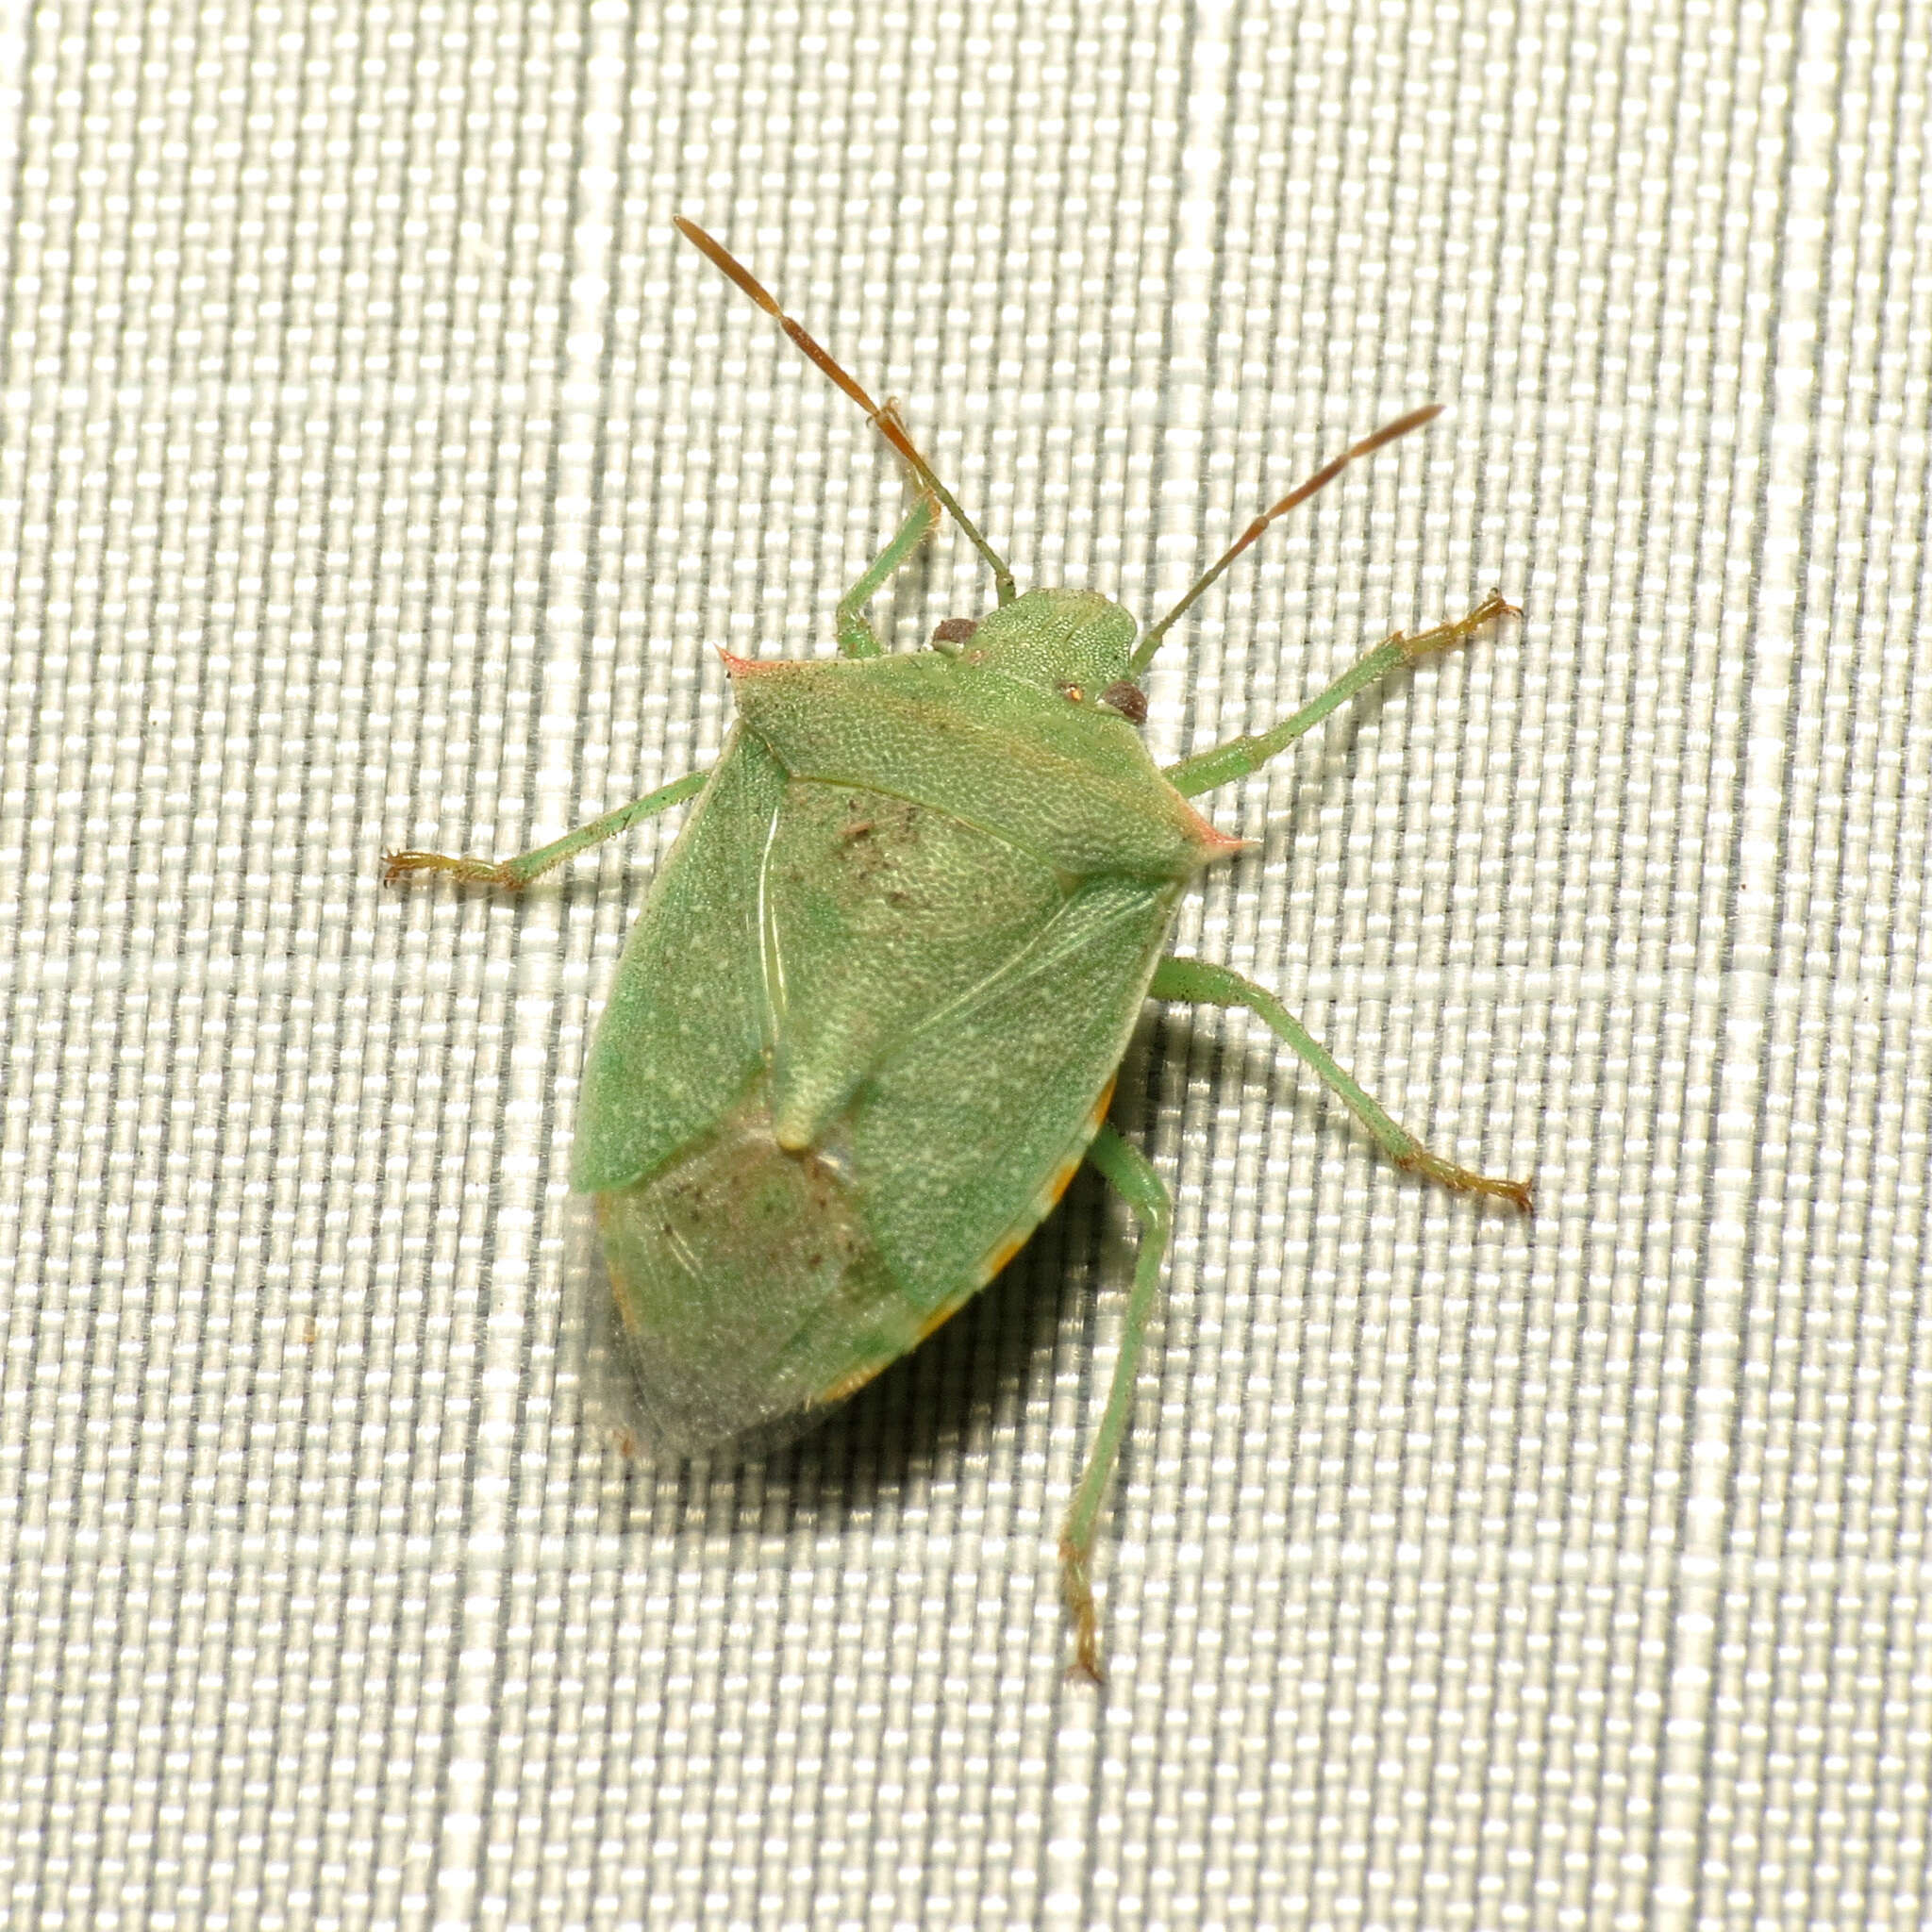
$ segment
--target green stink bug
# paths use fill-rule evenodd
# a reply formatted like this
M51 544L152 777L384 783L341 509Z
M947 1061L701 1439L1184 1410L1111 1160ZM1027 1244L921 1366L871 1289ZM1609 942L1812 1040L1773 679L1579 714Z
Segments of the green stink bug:
M1020 595L1008 567L932 473L891 406L879 407L718 242L682 218L675 225L862 408L913 475L912 510L837 608L837 660L725 660L738 719L716 763L516 858L496 862L407 851L386 858L389 881L424 870L516 891L589 846L697 794L628 941L588 1062L572 1184L594 1197L625 1348L655 1445L683 1457L751 1456L808 1426L926 1336L1006 1266L1089 1159L1138 1218L1141 1235L1112 1389L1060 1538L1062 1581L1082 1670L1100 1675L1090 1561L1100 1506L1119 1451L1171 1224L1171 1196L1148 1161L1106 1121L1117 1070L1145 998L1246 1008L1291 1045L1396 1162L1459 1191L1531 1208L1531 1184L1485 1176L1431 1154L1381 1109L1270 993L1225 968L1165 953L1179 896L1201 870L1240 851L1187 801L1257 769L1355 694L1419 656L1456 645L1510 608L1494 593L1463 618L1379 644L1311 702L1270 730L1158 769L1137 731L1146 706L1137 680L1171 626L1267 526L1353 462L1440 412L1419 408L1352 446L1257 518L1160 622L1140 636L1129 613L1096 592L1046 588ZM991 568L996 608L941 626L929 649L887 658L864 612L869 601L946 512Z

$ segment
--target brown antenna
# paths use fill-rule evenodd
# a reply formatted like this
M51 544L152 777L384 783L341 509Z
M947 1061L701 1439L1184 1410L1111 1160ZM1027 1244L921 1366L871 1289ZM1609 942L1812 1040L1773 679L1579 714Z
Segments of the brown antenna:
M680 216L674 218L675 227L763 311L777 321L784 332L813 365L865 413L919 480L951 516L989 565L994 576L997 602L1004 607L1018 594L1011 571L936 475L911 441L891 405L882 408L798 322L784 312L771 293L722 243L691 221Z
M1164 634L1248 547L1252 546L1274 522L1321 490L1352 463L1441 415L1444 406L1428 404L1379 428L1341 453L1254 520L1224 554L1194 583L1177 604L1144 635L1131 663L1137 675L1149 664Z

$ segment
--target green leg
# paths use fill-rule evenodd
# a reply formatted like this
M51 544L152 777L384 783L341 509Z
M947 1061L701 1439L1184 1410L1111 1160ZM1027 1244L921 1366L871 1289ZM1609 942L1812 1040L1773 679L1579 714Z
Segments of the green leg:
M1103 1124L1087 1152L1090 1160L1124 1201L1141 1224L1141 1239L1115 1371L1096 1439L1064 1524L1060 1542L1063 1596L1075 1626L1077 1668L1096 1683L1105 1681L1098 1656L1096 1613L1091 1585L1091 1557L1100 1509L1119 1456L1172 1226L1172 1196L1148 1161L1108 1124Z
M502 862L413 851L391 853L384 858L384 883L394 883L416 872L438 872L468 884L484 884L514 891L581 852L696 794L708 780L709 772L698 771L575 829L547 846Z
M882 655L882 645L863 608L895 570L934 532L939 517L939 506L928 492L921 491L905 522L874 560L837 605L837 636L840 654L849 658L875 658Z
M1458 1191L1504 1199L1526 1215L1533 1211L1533 1183L1485 1176L1435 1155L1392 1120L1355 1081L1319 1042L1265 990L1227 969L1200 961L1170 957L1158 965L1148 995L1157 999L1244 1008L1257 1016L1286 1041L1363 1124L1381 1148L1403 1169L1423 1174Z
M383 864L386 884L417 872L438 872L463 882L519 891L545 873L589 848L687 799L701 790L709 773L697 772L575 829L552 844L502 862L413 851L388 854ZM881 644L864 614L864 606L890 576L934 530L940 513L931 496L923 491L900 528L836 608L839 648L847 657L881 656Z
M1191 797L1250 774L1364 689L1421 657L1462 643L1483 626L1501 616L1521 614L1493 591L1466 616L1412 637L1398 633L1369 652L1308 705L1266 733L1234 740L1169 767L1164 775L1181 794Z

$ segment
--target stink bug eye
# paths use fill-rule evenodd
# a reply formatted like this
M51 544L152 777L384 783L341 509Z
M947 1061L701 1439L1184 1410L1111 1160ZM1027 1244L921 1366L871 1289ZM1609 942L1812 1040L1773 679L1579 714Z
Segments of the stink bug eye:
M1385 641L1289 719L1161 769L1115 718L1143 723L1147 701L1136 679L1174 624L1269 525L1356 460L1438 413L1419 408L1352 446L1259 516L1138 644L1131 616L1097 591L1016 589L1011 572L935 475L891 404L881 408L721 243L684 219L675 225L872 422L912 475L913 501L900 526L836 607L836 661L725 661L738 721L717 761L523 857L497 863L400 851L385 876L433 873L517 890L591 845L684 800L696 800L632 930L589 1057L572 1181L593 1198L644 1437L662 1453L743 1458L811 1425L968 1301L1026 1241L1085 1159L1119 1192L1141 1232L1113 1382L1061 1535L1062 1583L1082 1671L1101 1675L1091 1564L1103 1498L1125 1425L1173 1219L1170 1194L1149 1162L1106 1121L1118 1066L1147 998L1243 1008L1291 1047L1396 1164L1464 1193L1530 1210L1530 1183L1483 1174L1432 1153L1391 1118L1268 991L1221 966L1167 953L1180 897L1204 870L1241 850L1188 802L1256 771L1356 693L1426 653L1459 645L1511 608L1494 593L1462 618ZM926 650L887 658L865 609L889 578L935 530L943 512L991 572L997 607L984 618L942 621Z

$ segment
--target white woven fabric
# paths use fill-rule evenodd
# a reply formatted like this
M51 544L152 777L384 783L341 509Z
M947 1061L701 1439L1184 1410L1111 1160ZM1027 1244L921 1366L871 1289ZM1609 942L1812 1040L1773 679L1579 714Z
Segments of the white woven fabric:
M1920 1926L1932 1920L1928 1214L1932 264L1924 6L1821 5L805 7L50 0L12 22L4 305L0 1215L0 1922L24 1926ZM726 722L716 655L828 652L832 608L904 501L867 425L670 230L674 211L712 226L905 418L1026 583L1092 584L1151 617L1258 509L1354 434L1428 398L1452 412L1274 530L1177 631L1153 676L1150 739L1172 757L1274 720L1377 636L1507 591L1524 619L1379 691L1213 809L1257 846L1192 902L1179 942L1274 986L1383 1101L1441 1148L1539 1184L1527 1227L1398 1176L1257 1024L1151 1008L1115 1113L1176 1190L1170 1290L1099 1549L1107 1690L1069 1680L1054 1541L1113 1362L1131 1226L1085 1182L1014 1271L826 1428L763 1465L703 1475L625 1460L602 1377L594 1235L565 1177L586 1032L674 817L516 901L377 882L389 846L511 854L703 762ZM876 608L901 648L990 599L971 549L948 534Z

